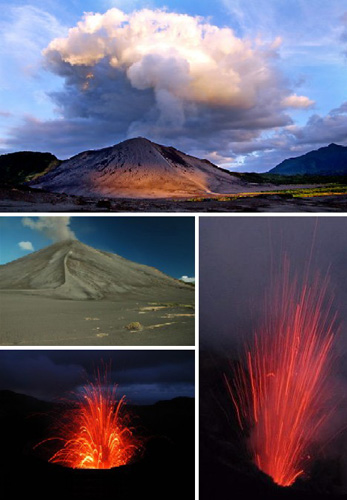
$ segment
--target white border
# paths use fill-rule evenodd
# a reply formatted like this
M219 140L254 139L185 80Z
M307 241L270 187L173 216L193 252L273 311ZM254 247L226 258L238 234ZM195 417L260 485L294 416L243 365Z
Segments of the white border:
M194 351L195 365L195 476L195 500L199 500L199 277L199 234L200 218L219 217L239 218L246 217L260 218L264 217L273 218L279 217L286 218L294 217L298 218L303 217L319 218L324 217L347 217L347 213L343 212L289 212L249 212L245 213L239 212L182 212L126 212L122 213L114 212L68 212L64 213L44 212L25 212L13 213L1 212L0 217L38 217L42 216L63 217L189 217L194 218L195 224L195 345L191 346L118 346L114 345L108 346L9 346L0 346L1 350L34 350L38 351L73 350L85 351L89 350L96 351L144 351L148 350L157 351L165 351L172 350L183 351L187 350Z

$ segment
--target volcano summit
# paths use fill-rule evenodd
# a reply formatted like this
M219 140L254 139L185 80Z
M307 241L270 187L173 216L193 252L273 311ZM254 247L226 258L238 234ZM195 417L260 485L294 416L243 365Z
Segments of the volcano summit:
M191 345L194 341L194 287L171 277L152 267L136 263L114 254L95 249L76 240L65 240L4 265L0 266L0 283L2 328L0 344L61 344L120 344Z

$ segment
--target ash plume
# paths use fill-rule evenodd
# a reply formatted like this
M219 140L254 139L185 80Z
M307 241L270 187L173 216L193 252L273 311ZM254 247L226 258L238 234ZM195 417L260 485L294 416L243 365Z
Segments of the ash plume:
M67 216L59 217L46 216L42 216L35 219L28 217L23 217L22 222L23 226L25 226L42 233L53 242L57 242L71 239L78 240L74 232L70 227L71 218Z

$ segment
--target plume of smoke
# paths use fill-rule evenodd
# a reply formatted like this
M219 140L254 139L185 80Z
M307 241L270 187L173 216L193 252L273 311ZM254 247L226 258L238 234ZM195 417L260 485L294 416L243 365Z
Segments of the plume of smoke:
M69 239L77 239L75 233L71 230L70 225L70 217L41 216L34 219L29 217L23 217L22 222L23 226L29 227L34 230L38 231L54 242L62 241Z
M145 109L126 125L130 134L134 132L133 128L140 125L149 133L149 124L165 128L168 123L180 127L189 122L192 113L205 115L206 111L217 112L219 122L221 110L227 113L228 128L234 119L236 128L251 113L253 119L264 113L278 124L289 124L290 118L282 111L286 108L306 108L314 103L306 97L294 95L284 82L273 62L278 56L279 39L270 45L258 40L251 41L237 37L231 28L220 28L211 24L204 18L159 10L144 9L127 14L115 7L102 14L86 13L76 26L70 29L67 36L53 39L43 52L46 68L65 78L69 94L56 93L52 96L64 110L65 116L89 116L93 113L100 117L101 106L104 117L112 113L112 122L119 119L119 103L114 110L109 98L111 92L113 101L118 100L120 89L128 95L127 102L133 102L133 95ZM258 109L253 116L253 108Z

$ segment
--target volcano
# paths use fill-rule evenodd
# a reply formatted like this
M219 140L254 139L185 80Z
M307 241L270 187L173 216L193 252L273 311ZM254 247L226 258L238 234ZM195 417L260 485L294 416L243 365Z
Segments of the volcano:
M131 410L147 441L145 453L137 463L105 470L81 470L64 467L53 463L49 463L42 447L34 447L49 434L53 411L59 412L59 403L47 402L9 391L0 391L1 412L0 417L1 428L6 429L2 437L2 447L4 452L0 458L0 464L3 475L2 480L2 492L6 498L25 498L26 495L37 500L70 498L76 500L123 498L134 500L141 498L162 499L164 491L166 498L173 499L183 494L185 498L194 498L194 398L178 398L144 406L132 405Z
M73 195L99 197L149 198L182 197L197 195L243 191L245 183L225 170L219 168L207 160L202 160L179 151L174 148L160 145L141 137L124 141L114 146L103 149L83 152L61 163L44 174L29 182L29 186L48 191Z
M155 268L135 263L117 255L95 249L76 240L65 240L4 265L0 266L0 289L19 291L51 297L69 299L96 299L124 297L146 297L150 296L165 297L185 291L192 293L192 287L176 279L170 277Z

